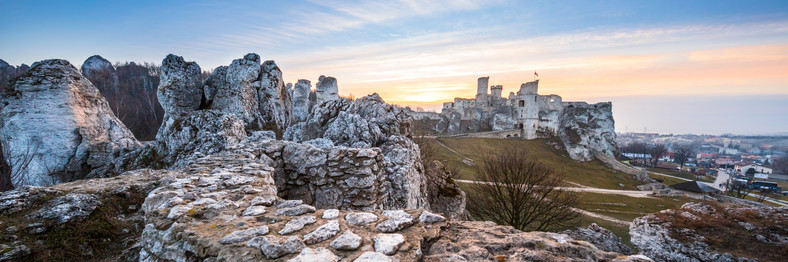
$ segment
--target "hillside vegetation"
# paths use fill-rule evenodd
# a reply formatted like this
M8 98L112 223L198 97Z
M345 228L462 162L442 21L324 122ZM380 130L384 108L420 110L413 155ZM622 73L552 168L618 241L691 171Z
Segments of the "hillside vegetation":
M634 179L628 174L611 169L598 160L583 162L572 160L563 149L556 149L550 144L561 144L557 139L518 140L485 138L425 138L421 144L428 144L429 150L435 151L433 158L443 161L449 169L458 171L454 177L458 179L476 180L474 165L482 162L483 157L494 151L513 145L526 148L526 151L530 158L543 164L566 176L567 181L585 186L610 189L620 189L637 190L636 186L643 183ZM471 165L462 162L466 159L470 160Z

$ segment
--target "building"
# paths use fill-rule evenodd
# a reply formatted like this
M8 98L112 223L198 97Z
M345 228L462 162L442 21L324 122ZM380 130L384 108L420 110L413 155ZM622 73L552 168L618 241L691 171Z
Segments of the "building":
M770 168L757 165L753 164L738 164L734 166L734 170L742 175L745 175L747 171L751 168L757 173L767 174L771 174L772 173L772 169Z

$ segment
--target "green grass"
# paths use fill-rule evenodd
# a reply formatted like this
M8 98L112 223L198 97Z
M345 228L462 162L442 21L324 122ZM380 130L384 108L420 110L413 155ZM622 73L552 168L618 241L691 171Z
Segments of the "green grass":
M434 158L443 161L450 170L456 169L460 172L454 178L476 180L475 167L464 164L462 160L466 157L472 160L476 165L481 164L484 157L510 145L526 148L529 158L539 162L566 176L566 180L587 186L600 188L637 190L636 186L643 183L634 179L631 175L611 169L598 160L583 162L576 161L570 158L564 150L558 150L547 144L547 142L560 142L556 139L517 140L486 138L439 138L425 140L435 149ZM438 141L459 153L459 155L436 143ZM624 184L623 188L618 184Z
M648 173L649 177L652 178L662 180L664 184L668 185L672 185L685 182L687 181L679 179L676 178L659 175L654 174L652 173Z
M648 171L650 171L664 174L669 175L680 177L692 180L696 180L696 175L692 173L685 171L681 171L669 169L655 168L647 168ZM698 181L709 182L714 182L714 179L708 176L703 175L701 176L697 176ZM673 184L669 184L667 185L671 185Z
M620 195L591 193L580 193L579 202L575 207L588 211L605 215L625 221L631 221L636 218L651 213L667 209L679 207L684 204L693 200L689 198L679 197L657 197L639 198Z

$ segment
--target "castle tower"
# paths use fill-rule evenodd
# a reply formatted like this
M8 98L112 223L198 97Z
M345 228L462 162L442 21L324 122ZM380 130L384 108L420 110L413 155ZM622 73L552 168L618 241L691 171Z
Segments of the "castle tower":
M502 89L503 89L502 85L496 85L490 87L491 93L491 97L496 98L501 98L502 96Z
M518 90L518 95L536 95L538 91L538 84L539 80L535 80L535 81L524 83L521 86L519 92Z
M477 81L478 81L477 88L477 95L481 95L482 94L487 95L487 89L489 80L489 76L485 77L479 77Z
M530 82L522 84L520 89L517 93L515 106L517 114L516 117L522 128L522 137L526 139L533 139L537 138L537 132L539 120L538 112L539 112L538 92L538 80Z

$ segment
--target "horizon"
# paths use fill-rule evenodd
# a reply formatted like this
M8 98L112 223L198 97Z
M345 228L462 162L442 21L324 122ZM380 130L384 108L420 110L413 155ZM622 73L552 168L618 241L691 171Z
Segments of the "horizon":
M788 29L788 1L667 2L607 1L603 3L572 2L468 1L369 1L357 2L322 1L228 4L198 1L182 5L143 1L130 3L74 2L41 3L0 0L0 34L0 58L13 65L28 64L45 59L64 58L77 67L91 55L99 55L112 62L151 62L158 64L169 53L177 54L207 70L229 63L247 53L257 53L265 60L275 60L282 70L286 83L308 78L314 85L319 74L338 78L340 94L359 97L376 92L389 103L434 110L455 97L473 98L477 77L490 76L490 85L504 85L504 95L517 90L521 83L531 81L534 71L540 74L540 94L558 94L565 101L612 102L617 132L646 130L651 133L759 135L788 132Z

